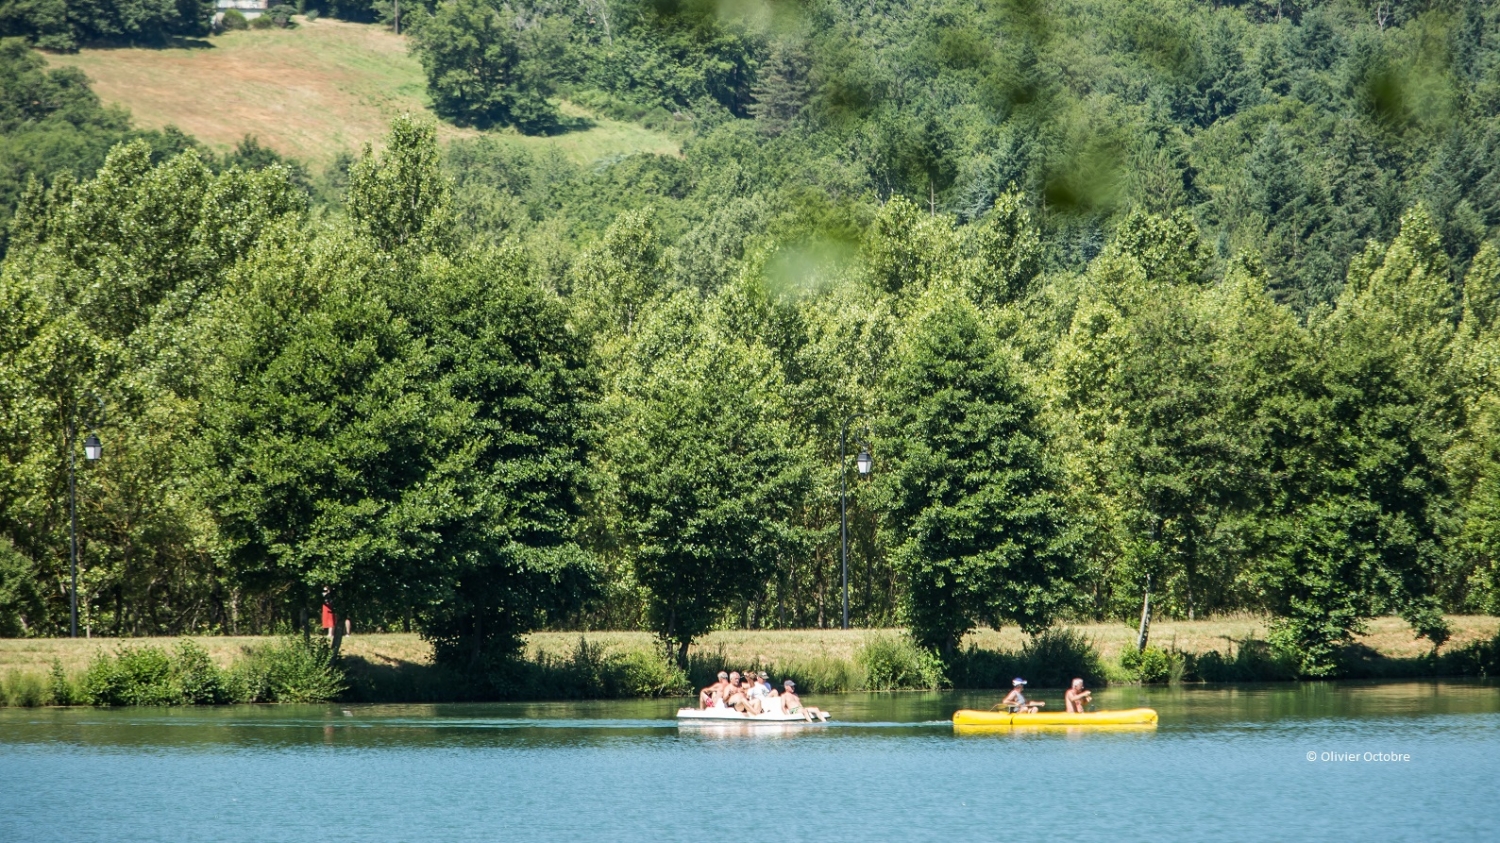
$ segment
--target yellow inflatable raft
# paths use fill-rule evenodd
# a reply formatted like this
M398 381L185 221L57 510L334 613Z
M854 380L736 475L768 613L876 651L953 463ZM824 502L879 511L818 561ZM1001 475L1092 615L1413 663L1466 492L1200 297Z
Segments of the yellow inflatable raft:
M1157 713L1151 708L1072 713L1063 712L1013 713L1006 711L959 710L952 716L955 727L970 726L1093 726L1156 725L1158 718Z

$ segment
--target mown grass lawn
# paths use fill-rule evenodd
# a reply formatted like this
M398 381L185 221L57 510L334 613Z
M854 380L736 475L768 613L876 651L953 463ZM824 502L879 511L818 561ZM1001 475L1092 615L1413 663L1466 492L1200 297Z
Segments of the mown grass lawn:
M171 124L218 150L229 150L247 135L254 135L263 145L321 168L342 151L357 152L366 143L377 142L397 114L431 112L420 63L408 52L408 40L381 27L321 19L302 23L296 28L231 32L165 49L133 48L87 49L74 54L46 55L51 65L81 68L103 101L129 108L138 127L159 129ZM671 136L633 124L595 117L572 104L562 104L566 114L590 117L593 128L552 137L524 137L510 129L493 133L511 143L533 149L554 147L579 164L636 152L678 154L680 145ZM478 132L441 124L441 138L476 136Z

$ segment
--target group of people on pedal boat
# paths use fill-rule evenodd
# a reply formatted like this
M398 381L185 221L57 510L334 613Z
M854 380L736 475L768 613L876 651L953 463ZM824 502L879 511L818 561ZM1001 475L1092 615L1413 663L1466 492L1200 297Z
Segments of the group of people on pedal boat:
M743 675L737 671L720 671L714 684L700 690L699 707L704 710L723 709L736 711L749 717L769 714L799 716L810 723L815 719L826 721L829 714L815 707L804 705L795 692L795 682L789 678L784 681L782 690L778 692L772 685L766 672L747 671Z
M1028 682L1023 678L1018 677L1013 680L1012 690L995 708L1003 707L1014 713L1038 713L1040 709L1046 705L1045 701L1027 699L1024 694L1024 688ZM1074 678L1064 697L1065 705L1067 713L1083 713L1086 705L1091 702L1092 692L1084 689L1085 684L1083 678Z

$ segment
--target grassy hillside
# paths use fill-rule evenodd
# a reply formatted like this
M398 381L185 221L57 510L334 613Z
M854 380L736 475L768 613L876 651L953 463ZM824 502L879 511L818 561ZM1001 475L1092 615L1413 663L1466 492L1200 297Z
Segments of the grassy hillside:
M276 151L321 166L342 150L357 151L362 144L377 140L397 113L428 111L424 80L419 62L407 52L406 40L380 27L317 19L294 29L232 32L186 47L167 49L124 48L84 50L76 54L46 56L50 64L81 68L103 101L128 107L139 127L156 129L172 124L207 144L228 150L248 133ZM500 133L516 145L534 148L552 145L580 164L633 152L677 153L678 145L672 137L631 124L594 117L592 128L551 138L528 138L512 132ZM478 133L444 125L440 132L447 138ZM564 109L575 116L582 111L569 105Z

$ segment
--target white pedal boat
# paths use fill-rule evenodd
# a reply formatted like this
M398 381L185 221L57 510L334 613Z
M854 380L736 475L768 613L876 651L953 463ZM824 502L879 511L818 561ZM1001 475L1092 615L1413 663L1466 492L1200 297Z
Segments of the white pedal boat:
M786 714L778 711L754 715L742 713L732 708L714 708L708 709L682 708L677 711L676 718L679 724L690 723L727 723L748 724L755 723L778 724L815 724L823 722L816 718L808 722L802 714Z

